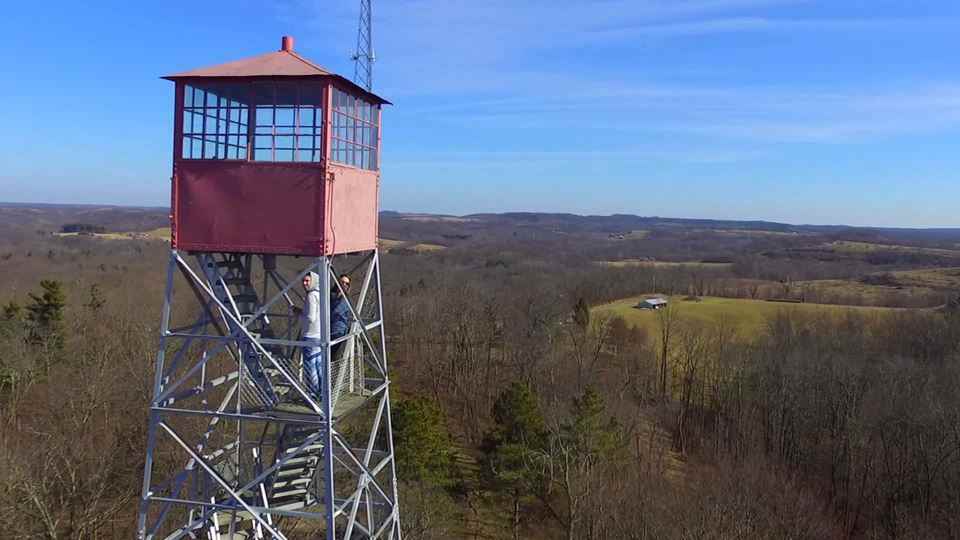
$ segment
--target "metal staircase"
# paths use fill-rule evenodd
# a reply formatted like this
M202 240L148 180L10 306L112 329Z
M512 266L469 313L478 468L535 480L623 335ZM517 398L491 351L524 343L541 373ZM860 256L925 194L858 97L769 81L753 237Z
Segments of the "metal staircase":
M307 389L301 367L302 349L316 345L299 337L299 321L291 308L303 304L299 283L310 270L326 277L324 292L337 285L332 259L320 258L287 280L271 255L193 253L193 265L176 252L172 253L151 416L139 528L142 540L221 539L285 539L291 530L341 538L399 538L389 401L377 253L373 252L346 259L361 288L348 296L352 321L348 336L325 341L329 351L336 345L339 353L323 364L325 385L321 399ZM178 270L199 302L199 318L172 324L173 276ZM156 442L162 436L164 456L183 455L172 467L168 460L158 479L153 479ZM329 309L330 298L325 298L321 313ZM302 268L303 263L293 260L290 265Z

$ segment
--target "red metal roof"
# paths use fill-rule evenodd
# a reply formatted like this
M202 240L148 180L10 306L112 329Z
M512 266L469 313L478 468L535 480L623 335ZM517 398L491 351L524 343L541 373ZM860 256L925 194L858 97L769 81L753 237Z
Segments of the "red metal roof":
M281 50L218 65L196 69L163 77L169 79L200 77L244 77L267 76L323 76L334 75L333 73L305 59L292 51Z
M304 58L293 51L293 39L284 35L281 50L218 65L200 68L165 76L162 78L175 81L179 79L217 77L294 77L327 76L335 78L374 98L379 102L389 104L390 102L362 88L343 76L334 73Z

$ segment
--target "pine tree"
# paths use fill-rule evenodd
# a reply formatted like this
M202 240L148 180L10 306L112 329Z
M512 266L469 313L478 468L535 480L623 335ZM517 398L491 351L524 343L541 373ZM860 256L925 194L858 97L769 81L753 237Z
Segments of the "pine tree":
M3 310L2 316L3 320L7 321L11 321L20 320L22 313L22 309L20 305L15 302L16 301L11 300L2 308Z
M586 330L588 328L590 321L590 312L589 307L584 298L580 297L574 307L573 320L582 330Z
M519 538L520 511L523 498L542 491L543 477L533 465L536 454L545 450L547 442L547 429L536 396L528 384L512 383L498 398L493 407L492 414L495 424L484 438L483 449L485 454L483 471L485 479L493 489L510 494L513 505L513 526L514 538Z
M580 397L574 399L570 419L564 424L563 435L579 457L595 462L612 456L621 446L621 429L619 424L613 416L605 418L606 412L602 396L591 387L587 387Z
M400 480L423 482L437 486L448 487L454 483L453 462L453 448L450 436L445 424L443 413L437 402L421 397L396 402L392 412L392 423L397 464L397 475Z
M87 302L84 306L94 312L100 311L107 301L104 298L101 290L97 284L90 285L89 294L89 298Z
M27 314L27 320L31 325L29 341L36 344L44 342L57 346L62 343L62 324L66 298L59 281L51 280L41 280L40 285L43 291L39 296L33 293L28 294L32 303L26 306Z

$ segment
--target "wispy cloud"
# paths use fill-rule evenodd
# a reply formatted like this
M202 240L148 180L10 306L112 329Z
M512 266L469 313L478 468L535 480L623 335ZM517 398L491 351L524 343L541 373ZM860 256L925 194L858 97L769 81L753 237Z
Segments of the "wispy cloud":
M401 103L398 113L413 115L433 125L476 130L509 126L509 130L575 129L670 133L748 141L840 143L960 128L960 82L892 84L874 82L856 89L819 84L778 88L743 84L662 82L644 76L644 71L604 57L609 69L566 69L557 58L560 51L646 39L672 39L726 33L789 32L861 32L869 34L947 28L960 23L949 17L800 17L794 8L811 3L800 0L610 0L587 2L571 0L488 0L399 0L377 4L375 36L387 59L376 71L381 90ZM352 1L295 0L279 4L280 15L309 20L323 39L342 45L352 43L357 9ZM508 136L502 144L518 144Z
M678 22L656 23L643 22L588 31L585 35L589 41L607 41L643 38L672 38L729 33L764 32L813 32L890 31L898 32L921 29L952 29L960 25L960 19L930 18L893 18L801 19L754 17L729 17L700 19Z

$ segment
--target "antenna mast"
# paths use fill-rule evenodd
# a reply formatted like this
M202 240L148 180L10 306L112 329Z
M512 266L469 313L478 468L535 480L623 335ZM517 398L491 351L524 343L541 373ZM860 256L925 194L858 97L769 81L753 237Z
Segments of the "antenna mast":
M372 36L372 0L361 0L356 50L352 57L355 62L354 82L368 91L372 91L373 73L373 66L375 59Z

